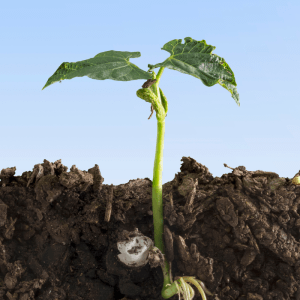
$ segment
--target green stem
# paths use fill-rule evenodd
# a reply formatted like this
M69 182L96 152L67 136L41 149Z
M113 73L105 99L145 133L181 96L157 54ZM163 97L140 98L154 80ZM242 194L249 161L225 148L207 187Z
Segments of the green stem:
M160 80L160 79L165 68L166 67L161 67L159 70L159 71L156 77L157 81L156 80L155 85L157 85L158 87Z
M165 129L165 119L161 120L157 120L157 134L156 149L154 165L153 173L152 196L152 209L153 213L154 233L154 238L155 246L165 255L165 250L163 238L163 232L164 224L163 213L162 190L162 182L163 160L164 137ZM169 273L169 263L166 259L163 268L162 266L164 278L164 289L166 286L166 284L171 284Z
M163 289L161 294L164 299L167 299L178 293L178 290L175 284L175 280L171 285L171 286L166 287L168 288ZM177 281L178 286L181 287L182 285L182 283Z
M157 81L150 87L157 97L159 97L160 100L160 95L158 86L159 86L160 79L165 68L166 67L161 67L158 72L158 73L155 77L155 78Z
M162 182L163 160L164 137L165 127L165 120L161 121L157 120L157 134L156 149L154 165L153 173L152 196L153 221L154 223L154 236L155 246L161 250L164 255L163 231L163 222L164 224L163 215L162 190Z
M164 221L163 214L162 189L162 182L163 160L164 139L165 129L165 113L161 117L157 117L157 132L156 149L154 165L153 173L152 194L152 208L153 214L154 234L154 238L155 246L160 250L162 254L165 254L165 250L163 238ZM164 279L162 294L167 287L171 282L169 274L169 263L166 258L162 267ZM159 94L158 85L163 71L165 67L161 67L156 77L157 81L155 84L155 90L158 96Z

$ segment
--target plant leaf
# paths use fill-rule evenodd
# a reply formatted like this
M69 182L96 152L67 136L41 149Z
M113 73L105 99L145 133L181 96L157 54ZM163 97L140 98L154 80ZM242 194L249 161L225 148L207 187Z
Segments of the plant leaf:
M159 119L164 118L166 114L165 107L165 102L167 102L166 97L163 105L155 94L150 88L143 88L138 90L137 89L136 95L147 102L151 103L153 107L156 112L156 116L158 120Z
M112 50L97 54L95 57L89 59L76 62L63 62L55 72L48 80L42 90L48 86L58 81L78 77L88 76L90 78L100 80L110 79L120 81L127 81L141 79L151 79L152 75L128 61L131 58L136 58L141 56L140 52L136 52L116 51Z
M165 67L182 72L182 73L191 75L199 79L207 86L212 86L218 83L230 92L236 103L240 106L239 99L239 95L235 86L237 85L235 79L234 74L223 58L211 53L216 47L207 44L205 40L199 41L194 40L189 37L185 37L185 44L181 44L182 39L175 39L165 44L162 49L167 51L172 55L163 62L154 65L148 64L149 72L158 67Z
M159 88L161 100L161 102L164 108L166 115L168 111L168 104L167 99L164 94L162 90L160 89L162 88Z

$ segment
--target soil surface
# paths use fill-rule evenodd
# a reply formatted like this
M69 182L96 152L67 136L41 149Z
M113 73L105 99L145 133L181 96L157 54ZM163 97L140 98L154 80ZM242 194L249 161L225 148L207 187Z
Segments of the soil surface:
M152 195L152 182L149 178L133 180L121 185L105 185L98 165L86 171L78 170L74 164L68 173L60 159L53 163L44 159L44 163L35 165L33 171L25 172L20 176L14 176L16 167L1 169L0 180L0 300L104 300L121 299L125 300L160 299L163 280L161 267L151 268L149 264L138 268L129 268L118 260L117 240L124 232L136 230L153 240ZM248 171L242 166L232 169L231 173L214 178L207 168L190 157L183 157L181 170L173 180L163 185L163 192L166 256L172 263L172 276L194 276L204 282L206 287L214 294L206 299L239 300L277 300L300 299L300 218L299 214L300 186L293 184L289 178L280 178L277 173L260 171ZM195 287L196 294L194 299L202 299ZM171 299L179 299L176 294Z

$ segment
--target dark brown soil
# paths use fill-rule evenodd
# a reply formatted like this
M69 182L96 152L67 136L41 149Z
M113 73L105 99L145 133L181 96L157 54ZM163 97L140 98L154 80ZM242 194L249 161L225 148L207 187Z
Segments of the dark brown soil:
M69 173L59 160L53 163L46 160L41 164L35 165L33 171L25 172L20 176L14 176L16 167L2 169L0 187L0 299L18 300L43 299L61 300L162 299L160 295L163 282L161 267L150 268L149 264L138 269L128 268L118 260L117 239L124 229L130 231L137 230L153 240L152 198L152 182L149 178L133 180L118 186L104 184L98 165L86 171L79 171L74 164ZM280 178L277 173L260 171L248 171L242 166L235 168L231 173L214 178L206 167L189 157L183 157L181 170L173 180L163 185L163 196L166 231L166 255L172 262L172 278L179 276L194 276L204 282L206 286L216 296L207 296L207 299L270 300L300 299L300 218L298 209L300 201L300 186L292 184L290 178ZM202 299L197 290L195 299ZM169 299L179 299L177 295Z

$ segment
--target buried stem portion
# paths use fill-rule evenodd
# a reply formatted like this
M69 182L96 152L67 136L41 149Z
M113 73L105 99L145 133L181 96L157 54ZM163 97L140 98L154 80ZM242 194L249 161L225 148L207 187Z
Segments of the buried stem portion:
M170 285L165 289L162 292L162 296L164 299L168 299L174 295L179 293L183 294L183 298L188 300L193 299L193 298L195 294L191 286L186 283L189 282L195 285L199 291L203 300L207 300L205 293L205 292L209 295L213 295L210 291L206 289L203 283L199 280L192 277L187 276L183 276L176 280Z
M164 299L167 299L178 293L183 285L181 281L177 281L177 280L175 281L164 289L163 289L161 294Z

